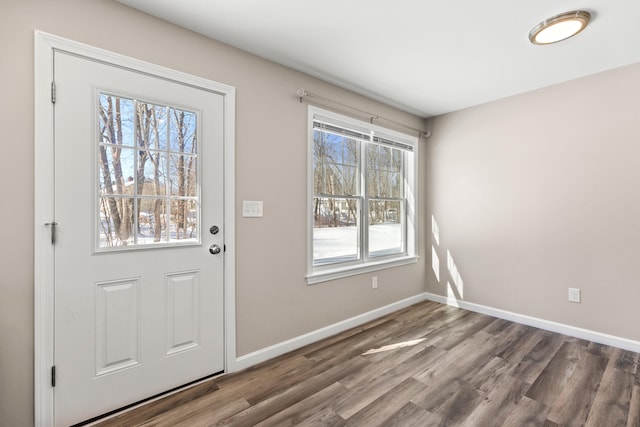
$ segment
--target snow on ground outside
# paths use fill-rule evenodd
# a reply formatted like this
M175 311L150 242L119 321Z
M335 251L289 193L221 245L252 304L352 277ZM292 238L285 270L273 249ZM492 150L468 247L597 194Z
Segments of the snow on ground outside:
M326 227L313 229L314 251L314 259L321 259L342 256L355 255L357 252L357 230L355 226L348 227ZM402 237L402 231L401 224L380 224L369 226L369 243L371 252L401 247Z

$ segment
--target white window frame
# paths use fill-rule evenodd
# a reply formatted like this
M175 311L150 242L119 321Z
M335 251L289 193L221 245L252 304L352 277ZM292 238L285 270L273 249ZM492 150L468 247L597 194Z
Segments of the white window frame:
M417 262L417 220L418 216L417 179L418 138L340 114L309 105L308 110L307 141L307 273L306 279L308 284L313 284L355 275L413 263ZM406 203L405 236L405 250L401 253L379 257L367 257L362 245L366 245L366 235L359 238L358 248L361 254L356 261L331 263L320 265L314 265L313 252L314 206L314 151L313 124L316 118L343 127L363 130L370 134L402 143L413 147L413 151L406 155L404 188ZM361 219L359 227L359 235L369 224ZM364 173L364 168L360 166L359 173ZM365 156L361 153L361 165ZM368 199L363 197L363 203ZM365 178L361 176L361 183Z

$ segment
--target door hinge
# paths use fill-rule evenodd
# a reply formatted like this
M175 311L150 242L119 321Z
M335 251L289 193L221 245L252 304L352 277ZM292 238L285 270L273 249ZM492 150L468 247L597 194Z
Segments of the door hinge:
M56 85L54 81L52 81L51 84L51 101L54 105L56 102Z
M51 367L51 386L54 387L56 386L56 367L55 365Z
M50 226L51 228L51 244L55 244L56 242L56 234L58 223L59 222L53 221L51 222L45 223L46 226Z

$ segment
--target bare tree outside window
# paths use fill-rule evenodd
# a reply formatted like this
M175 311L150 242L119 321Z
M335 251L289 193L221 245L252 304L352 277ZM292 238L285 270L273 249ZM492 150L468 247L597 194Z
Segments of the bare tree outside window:
M313 118L312 134L313 152L313 231L313 266L320 266L348 262L367 262L374 259L403 256L408 252L407 239L407 181L411 167L407 167L409 160L413 161L414 144L401 136L399 140L390 139L380 128L353 121L319 115Z
M97 144L99 177L98 226L99 248L151 245L162 243L197 241L199 237L197 179L198 154L197 149L197 114L177 108L109 94L101 93L98 102L99 124L99 139Z

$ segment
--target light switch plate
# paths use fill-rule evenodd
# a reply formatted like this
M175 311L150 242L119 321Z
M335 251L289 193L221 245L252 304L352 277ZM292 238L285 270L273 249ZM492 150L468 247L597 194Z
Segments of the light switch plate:
M242 213L243 217L263 217L263 201L243 201L243 209Z

